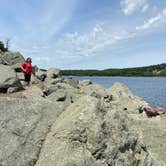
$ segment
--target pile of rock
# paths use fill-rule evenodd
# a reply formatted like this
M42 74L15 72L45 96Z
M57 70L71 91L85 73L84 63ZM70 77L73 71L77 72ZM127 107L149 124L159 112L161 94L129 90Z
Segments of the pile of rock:
M33 85L27 90L15 93L19 96L20 94L24 97L11 98L7 97L0 97L0 165L5 166L67 166L148 166L162 166L166 165L166 138L166 117L148 118L145 113L150 106L140 98L133 95L131 91L124 85L120 83L115 83L111 88L106 89L99 85L95 84L88 80L78 81L71 78L63 78L59 69L52 68L47 71L38 69ZM20 87L20 81L17 76L15 71L8 65L0 64L0 70L4 75L1 74L0 89L6 91L13 87Z

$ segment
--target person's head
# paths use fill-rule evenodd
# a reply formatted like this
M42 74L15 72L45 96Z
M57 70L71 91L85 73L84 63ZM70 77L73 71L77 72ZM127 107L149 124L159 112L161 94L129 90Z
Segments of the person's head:
M31 63L32 63L32 58L28 57L26 60L26 62Z

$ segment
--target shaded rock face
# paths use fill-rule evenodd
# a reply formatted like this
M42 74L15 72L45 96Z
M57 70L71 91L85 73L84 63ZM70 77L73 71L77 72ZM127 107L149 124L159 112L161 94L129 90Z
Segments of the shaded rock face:
M0 79L1 77L0 82L0 91L2 92L6 92L8 88L13 87L18 87L18 89L21 89L22 86L18 78L17 77L15 72L8 66L2 65L0 63L0 72L1 70L0 75Z

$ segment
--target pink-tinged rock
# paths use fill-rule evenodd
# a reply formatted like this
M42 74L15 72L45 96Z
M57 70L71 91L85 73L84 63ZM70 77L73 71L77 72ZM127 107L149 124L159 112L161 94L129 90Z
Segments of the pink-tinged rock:
M146 113L148 117L158 116L159 115L166 114L166 110L164 108L160 107L146 107L148 108L144 108L144 110Z

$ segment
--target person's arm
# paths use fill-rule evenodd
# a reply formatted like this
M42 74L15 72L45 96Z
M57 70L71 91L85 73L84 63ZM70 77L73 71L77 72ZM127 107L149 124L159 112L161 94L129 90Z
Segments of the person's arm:
M21 70L25 73L26 72L25 68L25 64L23 62L20 67L21 67Z

